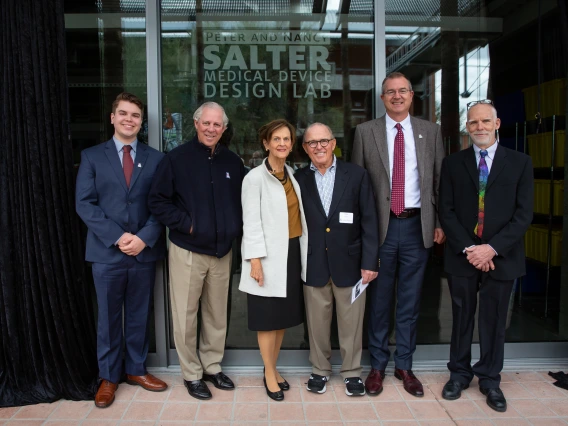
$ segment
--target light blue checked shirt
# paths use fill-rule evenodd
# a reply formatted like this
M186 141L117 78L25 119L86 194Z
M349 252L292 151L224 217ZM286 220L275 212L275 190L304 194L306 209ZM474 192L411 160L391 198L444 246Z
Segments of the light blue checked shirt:
M326 174L322 175L312 162L310 164L310 169L315 172L314 174L317 188L326 216L328 216L333 194L336 171L336 158L334 154L333 164L326 170Z
M113 140L115 144L119 157L122 166L123 162L123 155L124 153L123 148L125 144L118 140L113 136ZM135 160L138 141L136 140L129 145L132 147L130 154L134 163Z

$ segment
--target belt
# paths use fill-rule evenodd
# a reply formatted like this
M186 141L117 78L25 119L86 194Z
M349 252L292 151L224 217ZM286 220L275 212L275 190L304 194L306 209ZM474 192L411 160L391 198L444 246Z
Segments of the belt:
M419 214L420 214L420 208L414 208L410 209L406 209L402 211L398 216L394 212L390 211L390 217L395 217L401 219L410 218Z

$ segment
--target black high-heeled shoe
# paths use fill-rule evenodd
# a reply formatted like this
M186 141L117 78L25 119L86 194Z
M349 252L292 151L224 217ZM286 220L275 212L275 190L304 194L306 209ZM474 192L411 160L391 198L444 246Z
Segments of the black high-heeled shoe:
M284 399L284 394L282 390L276 391L278 392L273 392L269 390L266 382L266 378L264 377L263 376L263 381L266 391L267 395L272 399L276 401L283 401Z

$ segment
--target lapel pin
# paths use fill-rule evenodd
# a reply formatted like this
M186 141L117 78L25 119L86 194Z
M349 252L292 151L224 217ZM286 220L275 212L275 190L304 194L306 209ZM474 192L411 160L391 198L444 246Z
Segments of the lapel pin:
M423 138L423 137L420 133L419 135L419 139Z
M138 167L141 168L142 167L141 163L138 163Z

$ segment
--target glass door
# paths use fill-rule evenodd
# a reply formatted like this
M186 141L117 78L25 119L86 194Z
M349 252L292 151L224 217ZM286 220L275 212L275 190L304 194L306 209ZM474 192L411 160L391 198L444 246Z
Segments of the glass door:
M184 5L173 1L163 0L161 4L162 120L163 125L162 148L166 152L194 137L193 112L202 102L215 101L224 106L230 122L223 141L241 157L246 167L252 168L258 165L262 153L257 131L264 124L276 118L285 118L297 127L299 137L310 122L323 122L331 127L337 139L336 157L349 160L355 125L372 118L374 75L373 65L374 29L372 4L362 5L349 2L330 1L326 2L283 1L257 2L239 1L223 2L201 1ZM224 363L232 363L231 349L257 349L257 335L247 329L246 295L238 290L240 275L240 242L235 242L228 310L229 320L226 346L229 350ZM283 349L307 349L308 339L303 325L286 331ZM301 149L301 139L290 157L290 165L295 168L306 166L308 159ZM168 343L170 364L177 360L170 323ZM239 356L238 365L248 365L251 361Z

